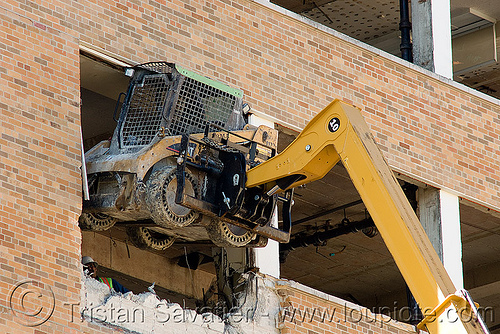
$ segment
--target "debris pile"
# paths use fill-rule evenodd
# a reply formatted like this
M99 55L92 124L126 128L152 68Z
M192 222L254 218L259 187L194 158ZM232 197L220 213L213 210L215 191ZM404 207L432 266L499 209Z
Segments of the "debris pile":
M83 282L81 315L84 320L109 327L125 329L137 333L159 333L163 334L178 333L226 333L230 334L243 333L276 333L280 331L276 328L279 309L279 299L275 292L274 282L264 277L252 275L247 291L240 298L240 307L231 310L220 317L213 313L202 309L198 311L187 309L183 309L179 304L159 299L157 295L151 292L145 292L137 295L131 292L124 294L111 292L107 285L84 275L82 278Z

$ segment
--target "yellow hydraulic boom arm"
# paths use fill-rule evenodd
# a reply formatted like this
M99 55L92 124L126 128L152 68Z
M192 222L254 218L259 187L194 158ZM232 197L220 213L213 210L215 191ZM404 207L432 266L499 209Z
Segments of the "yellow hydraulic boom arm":
M359 110L351 105L335 100L312 119L291 145L278 155L248 171L246 184L248 188L264 184L269 194L295 187L322 178L337 162L342 161L363 201L395 261L401 273L419 305L425 318L420 327L432 333L484 333L487 329L470 297L465 291L461 291L462 295L454 295L456 290L444 267L429 240L421 224L384 158ZM465 315L465 320L460 321L449 312L443 312L451 303L459 314ZM470 313L464 314L464 309L473 314L471 319Z

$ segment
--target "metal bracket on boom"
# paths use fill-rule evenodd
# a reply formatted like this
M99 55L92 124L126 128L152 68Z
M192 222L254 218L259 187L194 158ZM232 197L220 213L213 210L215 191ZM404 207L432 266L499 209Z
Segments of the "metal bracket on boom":
M484 333L489 334L488 328L479 313L478 310L479 305L473 301L468 291L464 289L460 289L455 294L451 294L430 312L426 314L423 320L417 325L417 329L422 330L426 330L427 324L436 321L439 316L450 306L453 305L457 311L457 316L464 318L464 309L467 313L467 319L472 319L476 321L480 328Z

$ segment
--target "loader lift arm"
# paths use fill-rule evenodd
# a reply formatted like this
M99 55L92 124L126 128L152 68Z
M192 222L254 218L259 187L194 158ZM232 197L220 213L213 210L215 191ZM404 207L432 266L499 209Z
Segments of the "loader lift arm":
M246 188L262 185L269 190L268 195L320 179L338 162L342 161L401 273L423 312L426 322L420 325L431 333L484 333L487 329L479 315L475 314L474 321L446 321L445 315L433 314L431 310L443 310L447 307L441 303L451 303L456 309L458 315L463 307L475 311L468 294L454 298L446 298L455 294L456 290L417 217L377 145L359 109L336 99L311 120L295 140L284 151L265 162L247 171Z

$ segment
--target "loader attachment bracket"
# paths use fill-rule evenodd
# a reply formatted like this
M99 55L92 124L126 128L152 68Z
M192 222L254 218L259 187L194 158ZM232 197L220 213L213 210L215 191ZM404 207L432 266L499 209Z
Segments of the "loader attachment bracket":
M251 151L246 155L227 142L223 145L215 144L207 139L207 132L205 137L201 140L189 135L183 135L180 146L176 174L177 180L176 203L199 212L214 219L218 219L256 233L260 236L268 238L284 243L289 242L291 230L291 209L293 198L293 189L279 195L268 195L266 187L258 187L246 188L246 170L248 165L247 156L254 156ZM199 178L205 189L200 198L195 198L184 193L186 166L200 172ZM283 221L282 228L272 225L273 211L278 201L282 202ZM213 172L213 168L208 165L218 165L219 172ZM194 142L197 149L192 149ZM252 142L249 147L255 147Z

